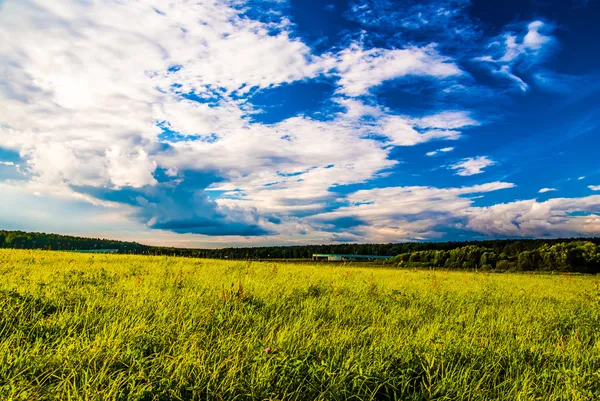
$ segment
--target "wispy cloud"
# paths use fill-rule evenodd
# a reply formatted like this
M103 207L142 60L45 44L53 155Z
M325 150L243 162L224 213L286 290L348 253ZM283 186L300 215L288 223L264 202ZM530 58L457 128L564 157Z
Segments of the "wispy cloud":
M463 159L455 164L449 166L448 168L452 170L456 170L456 175L463 176L470 176L483 173L483 170L488 167L496 164L496 162L486 156L477 156Z
M475 59L491 70L492 73L510 80L522 91L526 91L530 88L520 73L526 74L544 61L556 48L557 40L552 34L555 25L536 19L517 31L511 30L497 37L488 45L489 55L481 56ZM537 78L544 84L548 84L548 73L540 71Z
M411 47L404 49L382 49L378 48L366 49L360 44L354 43L348 48L341 51L338 56L335 68L340 77L339 83L341 87L340 92L350 96L357 96L365 94L370 88L375 87L388 80L409 76L422 76L442 79L463 74L460 68L450 59L439 54L433 46L421 47Z
M412 120L417 127L422 128L451 129L463 128L470 126L475 126L479 125L479 122L473 119L469 113L464 111L444 111L442 112L419 118L413 119Z
M462 42L472 40L479 36L479 30L470 19L468 9L471 5L471 0L439 0L417 1L364 0L351 2L349 17L366 27L381 29L410 38L412 40L419 40L419 36L414 33L418 33L422 37L423 32L427 33L429 37L433 37L437 43L444 42Z
M454 147L444 147L446 148L441 148L434 151L427 152L426 155L431 157L437 155L441 153L446 153L450 152L454 150Z
M558 190L555 188L542 188L537 192L540 193L544 193L556 191Z
M600 185L590 185L587 187L593 191L600 191Z

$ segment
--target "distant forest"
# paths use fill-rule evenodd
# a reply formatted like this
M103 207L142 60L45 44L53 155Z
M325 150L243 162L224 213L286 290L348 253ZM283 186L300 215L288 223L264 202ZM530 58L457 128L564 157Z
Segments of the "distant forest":
M228 259L301 259L310 258L313 253L327 253L393 256L387 263L395 266L414 267L442 267L450 269L476 269L506 271L552 271L600 273L600 238L542 239L517 239L453 242L421 242L378 244L347 244L284 246L208 249L175 248L149 246L131 242L50 234L0 230L0 248L63 250L102 250L113 249L124 254L164 255L203 258Z

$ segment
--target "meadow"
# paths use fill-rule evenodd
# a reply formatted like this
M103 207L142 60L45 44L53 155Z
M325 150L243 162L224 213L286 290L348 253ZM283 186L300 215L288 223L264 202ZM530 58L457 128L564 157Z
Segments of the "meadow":
M367 267L350 265L228 261L166 257L84 254L20 250L0 250L0 400L473 400L592 400L600 398L600 291L597 276L488 273Z

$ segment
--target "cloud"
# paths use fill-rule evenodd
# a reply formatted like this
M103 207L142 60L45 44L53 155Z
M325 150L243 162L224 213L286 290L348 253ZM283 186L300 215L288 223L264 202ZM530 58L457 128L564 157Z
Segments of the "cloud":
M327 225L344 218L353 218L365 223L342 230L346 235L351 234L359 238L370 238L381 242L415 240L442 238L451 229L470 231L474 236L531 237L591 236L600 234L600 196L592 196L580 198L557 198L539 202L535 199L511 202L484 207L475 206L475 199L489 192L513 188L514 184L503 182L494 182L470 187L452 188L418 187L392 187L358 191L348 196L349 206L340 207L334 211L313 216L309 219L316 221L314 226L326 230L336 230L335 225Z
M140 149L136 153L132 154L123 149L118 149L114 147L106 152L107 165L107 173L111 176L111 180L116 188L127 186L135 188L156 184L157 181L152 174L156 170L157 162L149 160L148 155L145 151Z
M600 191L600 185L590 185L587 187L593 191Z
M319 210L332 196L331 187L364 182L380 176L398 163L388 157L393 146L410 146L434 140L456 139L461 135L458 130L416 129L415 120L405 116L393 115L379 107L369 106L359 101L346 99L338 101L345 109L329 121L316 120L305 117L294 117L270 126L252 126L231 138L225 137L215 143L177 143L171 144L178 157L171 157L163 163L178 169L217 170L226 179L211 186L208 190L227 191L218 202L230 205L250 205L269 212L290 213L300 210ZM434 114L424 119L437 120ZM459 128L459 124L454 122L453 127ZM472 124L471 119L464 124Z
M65 188L56 188L49 190L39 184L20 182L0 182L0 191L2 195L2 206L0 210L0 220L4 229L15 229L35 231L62 232L69 232L74 234L87 235L104 233L108 236L117 236L127 231L143 231L144 227L130 221L128 214L131 210L115 203L96 200Z
M470 176L482 173L485 168L493 165L498 164L486 156L477 156L463 159L455 164L449 166L448 168L452 170L456 170L456 175L463 176Z
M413 146L417 144L424 143L436 140L458 140L461 136L461 132L456 130L441 130L433 129L422 132L420 132L410 125L409 121L401 116L395 116L391 115L381 119L382 126L380 134L388 138L393 145L400 146Z
M524 79L532 71L537 69L555 51L558 42L552 34L555 28L554 24L537 20L529 23L525 26L517 26L518 32L511 30L500 35L491 41L488 46L490 54L474 58L487 68L495 75L503 77L511 81L522 91L527 91L529 86ZM537 72L537 80L541 85L548 86L550 77L553 73L543 70Z
M557 189L555 188L543 188L539 190L538 193L544 193L548 192L557 191Z
M600 216L592 213L600 213L600 196L591 196L580 198L556 198L541 202L532 199L501 204L480 208L473 208L469 210L467 228L491 236L497 235L506 236L535 237L561 237L598 235L600 231ZM581 212L585 215L575 215Z
M43 188L102 188L116 193L125 189L166 191L147 205L128 205L141 210L146 224L180 230L200 222L200 217L186 210L198 207L193 201L177 204L184 216L167 216L161 203L171 206L167 188L177 188L188 179L186 171L204 172L215 179L194 189L222 192L217 202L218 221L247 222L242 210L255 225L254 212L292 214L300 211L321 210L332 197L331 187L364 182L383 175L399 162L389 158L392 146L410 146L434 140L459 139L462 129L478 123L463 111L440 112L415 118L340 96L332 99L344 109L322 120L299 115L273 124L258 124L250 119L255 111L250 101L252 94L264 89L321 76L337 77L341 94L356 96L383 82L412 74L440 79L463 74L454 63L431 46L397 49L367 48L354 42L347 48L317 56L292 32L293 26L283 18L259 22L248 17L226 2L198 2L97 3L63 0L50 3L35 1L3 3L0 19L0 53L7 73L0 80L0 99L6 112L0 117L0 140L4 147L20 154L27 179Z
M587 84L587 80L585 78L551 71L543 70L532 75L532 81L538 89L555 93L568 93L579 88Z
M416 127L420 128L451 129L455 129L480 125L479 122L473 119L468 112L462 111L444 111L439 113L426 116L420 118L412 119L412 121Z
M547 34L553 30L553 27L549 27L548 24L538 20L539 21L534 21L528 24L528 31L523 39L522 43L525 49L529 50L533 52L539 52L546 46L553 43L555 39Z
M577 178L579 179L577 180L583 180L587 177L583 176L581 176Z
M18 162L20 178L4 175L2 185L11 187L11 210L17 207L19 196L30 211L35 202L51 205L30 218L45 222L46 229L59 231L61 218L69 215L57 205L76 208L75 221L63 227L76 233L90 214L90 227L105 233L112 225L126 236L134 232L149 241L153 234L178 244L217 244L223 235L233 244L422 239L439 238L447 227L465 226L465 209L476 215L474 196L514 186L504 182L465 188L399 187L355 191L363 184L389 175L401 165L395 148L463 138L464 130L480 125L478 113L435 105L419 114L378 104L376 89L387 82L420 78L439 91L471 77L460 68L460 60L447 55L447 46L416 40L402 42L351 38L344 44L317 54L301 38L296 26L278 11L265 16L237 1L101 2L27 0L4 2L0 8L0 57L3 61L3 73L0 77L0 143ZM547 80L555 76L537 68L555 45L550 23L534 23L491 46L482 65L525 85L534 73ZM261 107L253 104L253 96L281 86L321 80L326 79L337 89L319 114L291 114L269 125L254 118ZM400 24L403 34L449 30L451 37L475 34L452 6L464 11L469 2L456 0L429 3L424 9L415 1L406 8L423 13L405 14ZM463 159L448 168L463 176L478 174L496 162L485 156ZM442 144L427 156L453 151L453 147ZM4 213L0 220L16 224L19 220ZM386 15L369 20L364 12L362 24L372 24Z
M427 38L434 37L436 42L462 42L474 39L479 36L478 30L469 17L468 9L471 5L471 0L439 0L417 1L407 0L402 2L387 0L362 0L351 2L349 17L366 27L387 31L393 34L400 35L410 41L422 39L424 31L428 34Z
M439 54L433 46L421 47L413 47L402 49L382 49L378 48L366 49L360 44L353 43L350 47L341 51L337 57L336 70L339 75L340 92L346 95L355 96L366 94L370 88L378 86L385 81L407 76L422 76L442 79L462 75L463 71L448 58Z
M0 40L0 54L5 62L6 73L0 87L0 98L5 108L0 127L0 138L4 146L23 155L32 175L52 185L65 182L80 185L142 186L155 184L151 176L156 162L157 138L162 132L155 122L167 120L172 128L185 134L221 131L243 126L241 105L228 100L229 94L269 87L315 76L327 68L324 61L311 55L310 48L297 39L291 38L283 25L277 34L272 34L273 23L265 24L240 16L237 10L219 2L192 3L177 1L168 6L160 2L140 3L94 3L63 0L54 2L9 2L3 5L0 15L0 30L6 40ZM215 108L181 99L181 93L193 93L200 99L215 97L221 107Z
M383 242L438 238L442 236L444 230L459 223L464 216L464 211L471 207L473 201L469 196L491 192L515 187L513 183L499 182L493 182L469 187L453 188L440 188L419 186L378 188L366 190L360 190L347 196L348 206L341 207L333 211L316 215L308 218L316 223L322 222L322 229L334 229L335 227L328 227L326 223L350 217L364 221L363 225L352 228L349 232L360 237Z
M158 186L163 195L145 204L129 205L137 216L151 227L161 227L175 231L255 234L267 231L247 229L251 224L233 208L211 207L213 224L208 224L192 211L200 206L188 196L179 204L169 203L179 195L165 190L154 175L164 170L172 188L177 188L186 169L227 171L229 179L264 169L266 159L272 159L275 170L298 167L286 160L285 149L273 152L265 148L265 143L276 146L288 144L274 128L249 124L247 116L251 110L240 97L245 93L315 76L327 69L327 60L312 56L309 48L299 40L290 37L285 25L265 24L240 16L236 10L220 2L193 3L178 1L171 4L55 2L51 4L33 1L4 3L0 13L0 36L11 40L0 40L0 54L7 62L5 79L0 78L0 99L6 111L0 118L0 139L5 147L20 153L30 180L43 189L93 187L116 191L124 188L145 189ZM394 164L386 159L387 153L375 145L369 147L380 156L367 173ZM182 217L167 213L167 205L181 207ZM180 138L176 144L164 139L166 130ZM232 151L243 146L246 165ZM204 138L214 138L220 143L214 146ZM336 140L345 141L338 129ZM224 154L231 155L227 160L219 160ZM215 228L197 228L203 225Z
M426 155L431 157L441 153L446 153L450 152L454 150L454 147L444 147L446 148L441 148L434 151L427 152Z
M16 165L12 162L8 161L0 161L0 165L10 166L14 166Z

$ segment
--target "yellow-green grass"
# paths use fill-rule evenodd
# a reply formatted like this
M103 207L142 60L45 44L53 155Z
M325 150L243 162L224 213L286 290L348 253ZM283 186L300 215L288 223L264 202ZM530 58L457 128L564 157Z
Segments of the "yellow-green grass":
M403 400L600 400L600 292L596 276L493 274L352 267L332 264L255 263L162 257L75 254L54 252L0 250L0 400L245 400L249 399L338 400L398 399Z

